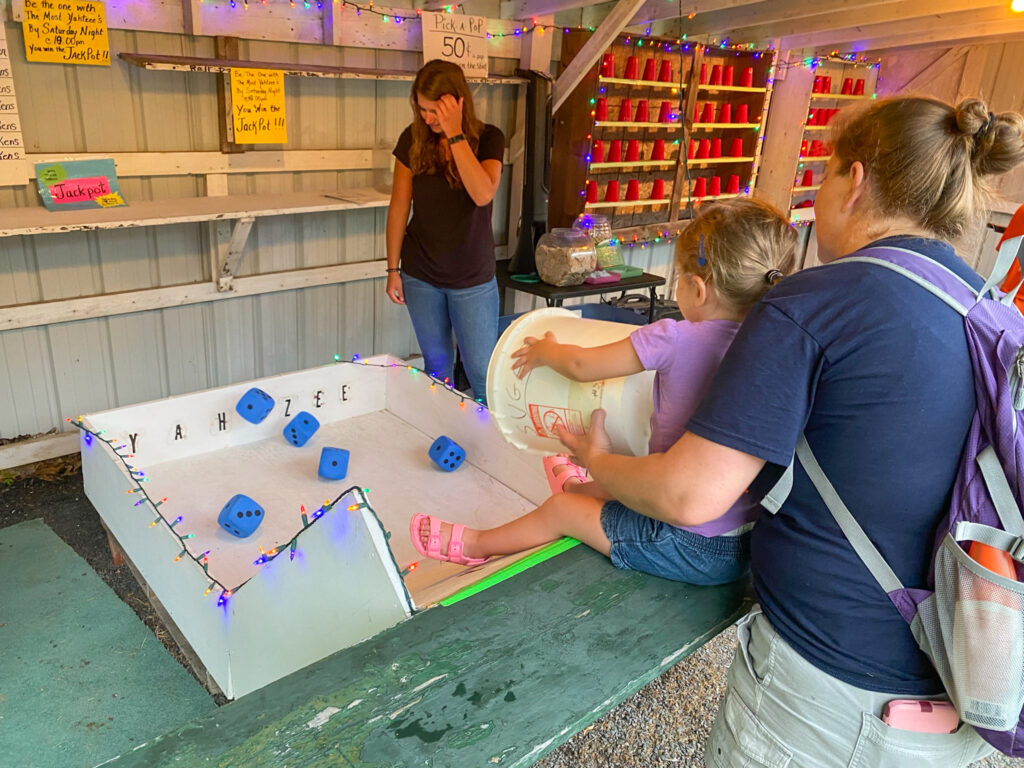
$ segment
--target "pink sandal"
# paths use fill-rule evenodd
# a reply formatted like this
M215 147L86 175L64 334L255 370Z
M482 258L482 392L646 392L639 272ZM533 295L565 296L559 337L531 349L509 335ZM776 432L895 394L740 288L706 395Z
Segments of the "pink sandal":
M445 561L460 565L475 566L486 562L489 558L469 558L462 555L463 547L462 535L466 526L461 524L453 524L447 554L441 554L440 550L441 540L441 524L447 522L428 514L418 513L412 517L410 524L410 537L417 552L422 556L441 561ZM425 519L429 520L429 534L426 548L423 547L420 535L421 522Z
M551 492L556 494L564 491L566 482L572 478L577 478L583 483L589 480L586 470L572 463L566 455L545 456L542 461ZM568 464L572 469L558 474L554 472L555 467Z

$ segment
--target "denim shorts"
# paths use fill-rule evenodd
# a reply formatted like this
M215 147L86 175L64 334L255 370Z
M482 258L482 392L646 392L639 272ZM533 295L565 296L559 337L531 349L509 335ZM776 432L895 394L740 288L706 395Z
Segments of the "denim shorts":
M611 544L610 557L612 564L619 569L640 571L671 580L705 586L724 584L744 577L749 573L750 553L750 532L735 536L706 537L642 515L614 500L605 503L601 512L601 525Z

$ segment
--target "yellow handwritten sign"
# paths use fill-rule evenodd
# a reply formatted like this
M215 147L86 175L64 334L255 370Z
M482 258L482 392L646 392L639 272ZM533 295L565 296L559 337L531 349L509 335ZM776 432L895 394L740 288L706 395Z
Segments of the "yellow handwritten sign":
M24 8L23 29L27 61L109 66L110 58L104 7L103 3L84 0L23 0Z
M284 74L281 70L237 69L231 70L231 104L235 143L285 143L287 139L285 112Z
M127 205L119 193L112 193L94 198L96 203L102 207L117 207Z

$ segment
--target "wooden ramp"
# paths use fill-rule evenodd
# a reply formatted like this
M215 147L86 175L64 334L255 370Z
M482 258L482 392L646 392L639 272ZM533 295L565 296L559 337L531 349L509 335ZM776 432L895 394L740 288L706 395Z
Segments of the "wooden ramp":
M485 591L450 606L430 609L356 646L337 653L123 755L109 765L157 767L213 765L279 768L283 766L529 766L717 634L749 608L746 582L711 588L685 585L614 568L607 559L581 545Z

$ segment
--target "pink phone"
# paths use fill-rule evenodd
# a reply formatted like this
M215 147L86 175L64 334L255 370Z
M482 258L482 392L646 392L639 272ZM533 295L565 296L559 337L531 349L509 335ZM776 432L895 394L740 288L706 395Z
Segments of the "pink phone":
M892 700L885 705L881 719L891 727L909 731L931 733L954 733L959 725L959 716L951 703L944 701Z

